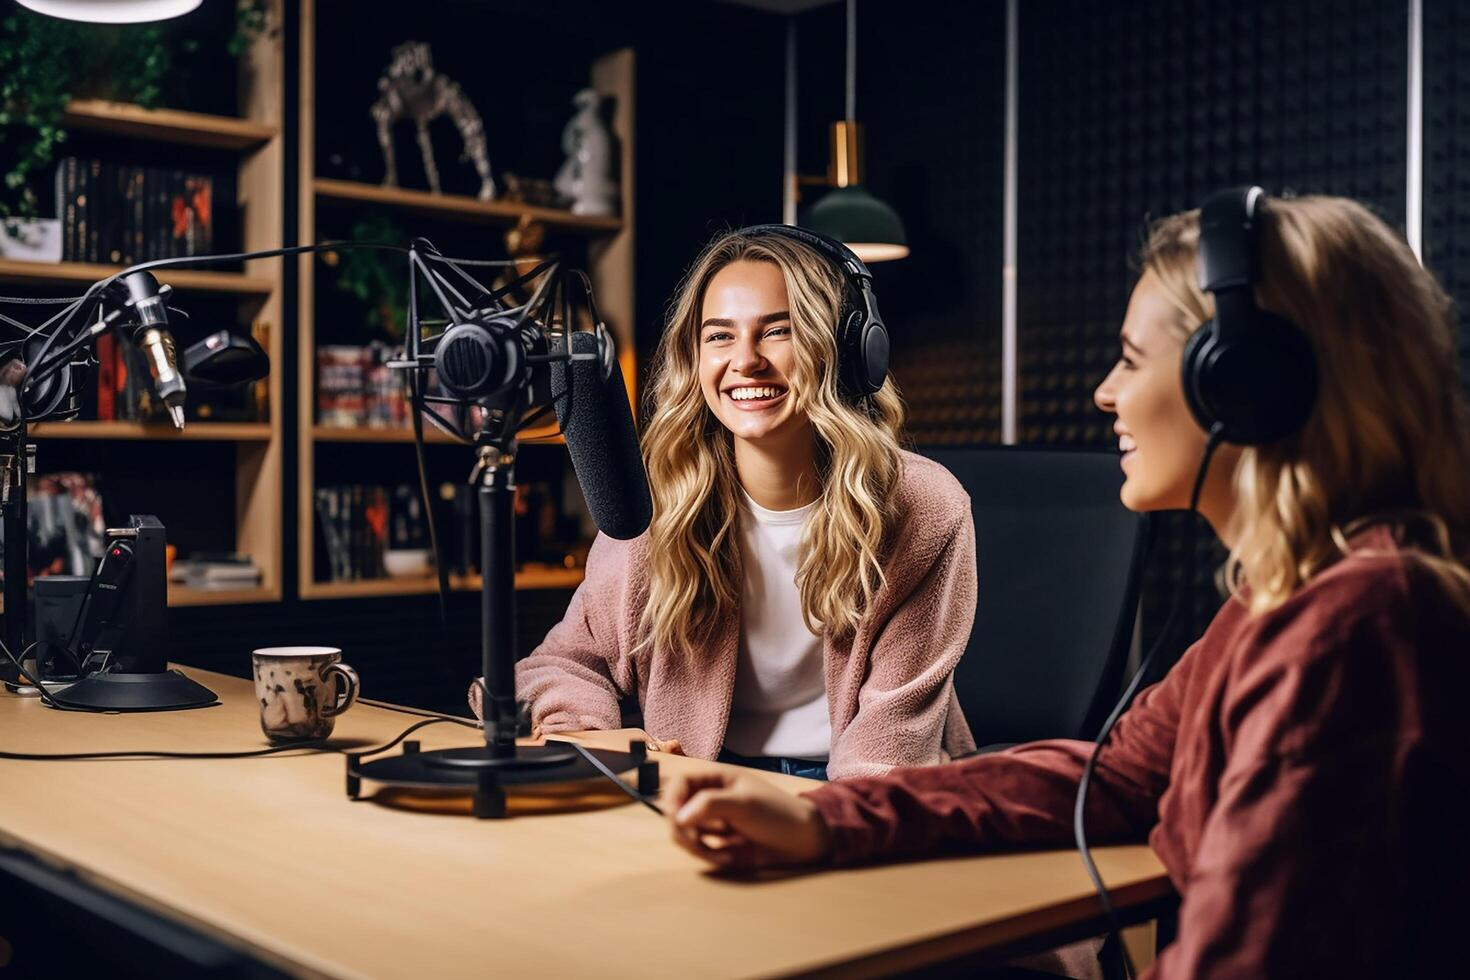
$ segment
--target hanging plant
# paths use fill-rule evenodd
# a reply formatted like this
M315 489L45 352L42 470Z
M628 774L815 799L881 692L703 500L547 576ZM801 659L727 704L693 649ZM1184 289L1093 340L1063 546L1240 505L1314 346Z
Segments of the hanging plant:
M399 340L406 332L408 301L407 267L401 254L377 249L344 249L340 252L328 253L327 264L336 266L336 286L368 306L368 323L390 339ZM363 242L397 243L408 240L404 230L389 218L381 216L357 220L350 229L349 240Z
M170 38L161 24L107 25L64 20L14 8L0 19L0 159L4 170L0 188L0 218L28 218L36 215L35 185L51 165L58 147L68 136L60 123L66 106L73 98L86 97L129 102L148 108L157 108L164 82L173 67L174 48L188 54L198 50L198 40ZM227 45L232 55L242 52L266 27L267 0L244 0L239 7L235 30Z

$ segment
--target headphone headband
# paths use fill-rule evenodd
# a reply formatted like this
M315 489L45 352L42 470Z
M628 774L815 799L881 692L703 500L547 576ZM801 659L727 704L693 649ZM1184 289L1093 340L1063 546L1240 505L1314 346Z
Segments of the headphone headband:
M749 236L775 235L799 241L823 253L837 266L850 276L871 282L873 276L860 258L843 243L827 235L794 225L767 223L742 228L736 233Z
M1201 291L1214 292L1251 285L1259 281L1259 206L1265 195L1259 185L1222 191L1210 196L1201 207L1198 272Z
M859 257L843 243L821 233L792 225L767 223L745 227L731 234L755 237L768 236L785 238L806 245L825 257L846 281L848 286L834 327L838 353L837 374L841 388L852 400L876 393L887 379L889 354L889 339L877 307L876 297L872 288L872 275Z

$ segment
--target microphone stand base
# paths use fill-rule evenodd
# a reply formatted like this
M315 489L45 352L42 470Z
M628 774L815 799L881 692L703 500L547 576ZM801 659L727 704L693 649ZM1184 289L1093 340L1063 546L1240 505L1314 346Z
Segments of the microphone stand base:
M605 785L607 777L573 748L554 741L542 746L517 746L513 755L494 755L484 746L421 752L419 741L405 741L402 754L364 761L361 753L348 753L346 763L346 788L349 799L362 799L362 780L367 779L390 789L435 794L471 795L471 814L480 819L507 817L508 798L517 794L560 789L575 790L576 784ZM635 773L637 793L648 798L659 792L659 763L646 759L647 744L633 741L626 752L596 749L588 750L615 774Z
M59 699L68 707L89 708L93 710L126 712L176 710L211 706L219 702L214 693L176 670L147 673L114 673L89 675L61 690Z

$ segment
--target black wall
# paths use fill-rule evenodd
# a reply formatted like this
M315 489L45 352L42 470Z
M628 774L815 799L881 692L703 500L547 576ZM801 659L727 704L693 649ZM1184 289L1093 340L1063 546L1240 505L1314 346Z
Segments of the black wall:
M1424 260L1447 288L1461 313L1460 356L1462 382L1470 386L1470 332L1464 319L1470 308L1470 5L1454 0L1424 0Z
M1199 0L1154 0L1104 4L1067 0L1030 0L1020 5L1019 308L1018 331L1020 438L1025 442L1112 447L1111 418L1095 408L1091 394L1118 355L1117 334L1135 276L1130 264L1148 220L1196 206L1212 189L1255 181L1274 193L1328 193L1355 197L1402 229L1406 186L1407 16L1404 4L1367 0L1242 0L1228 5ZM1164 517L1144 582L1144 640L1150 643L1168 611L1183 561L1184 516ZM1193 612L1173 650L1202 630L1222 599L1212 579L1225 554L1204 522L1199 520Z

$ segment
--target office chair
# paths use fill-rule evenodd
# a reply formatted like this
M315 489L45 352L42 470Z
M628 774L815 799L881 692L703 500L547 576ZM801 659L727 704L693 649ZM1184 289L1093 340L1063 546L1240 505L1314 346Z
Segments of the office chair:
M970 495L977 542L978 582L976 618L967 648L955 671L955 688L980 752L1045 738L1094 738L1119 694L1133 635L1147 534L1145 521L1122 506L1118 495L1123 479L1115 452L1023 447L974 447L919 450L951 471Z

